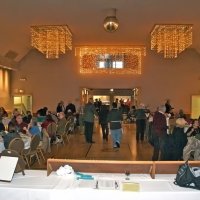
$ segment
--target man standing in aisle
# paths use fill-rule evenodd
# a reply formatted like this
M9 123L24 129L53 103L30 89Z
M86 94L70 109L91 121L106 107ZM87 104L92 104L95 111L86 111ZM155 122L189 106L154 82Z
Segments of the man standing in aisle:
M144 141L144 136L146 121L146 114L145 105L141 103L138 109L137 108L135 112L136 122L136 140L138 144L139 140Z
M120 112L117 108L117 103L115 102L113 102L112 107L113 107L111 111L108 114L107 120L110 124L110 129L113 142L113 148L120 148L120 144L122 135L122 115L121 110Z
M168 129L166 116L165 113L166 109L165 105L162 105L158 107L158 111L156 111L153 117L153 122L152 126L153 132L153 137L154 149L152 159L154 161L158 161L160 156L160 160L165 160L165 143L167 135L167 129Z
M84 115L83 117L85 125L85 132L84 130L85 138L87 143L94 143L94 141L92 139L94 123L95 114L97 116L96 108L95 107L93 103L93 99L91 98L89 98L88 103L85 105L84 110Z

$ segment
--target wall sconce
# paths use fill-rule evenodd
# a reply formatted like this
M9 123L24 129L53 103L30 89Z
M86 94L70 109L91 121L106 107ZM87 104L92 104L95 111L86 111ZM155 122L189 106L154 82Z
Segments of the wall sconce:
M27 78L26 77L22 77L18 80L23 81L27 81Z
M119 23L118 19L116 17L116 9L111 9L110 12L106 18L105 17L104 24L104 29L108 32L114 32L118 29Z
M22 94L24 93L24 90L23 89L19 89L19 93Z

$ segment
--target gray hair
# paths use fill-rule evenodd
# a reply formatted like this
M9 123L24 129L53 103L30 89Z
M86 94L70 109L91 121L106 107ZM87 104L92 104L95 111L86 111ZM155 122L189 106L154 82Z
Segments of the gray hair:
M166 106L165 105L161 105L158 107L158 111L165 113L166 111Z

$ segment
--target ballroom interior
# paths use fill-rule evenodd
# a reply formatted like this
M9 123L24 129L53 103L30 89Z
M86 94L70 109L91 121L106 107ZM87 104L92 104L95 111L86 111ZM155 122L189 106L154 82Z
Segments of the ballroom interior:
M90 97L97 99L101 99L104 104L111 105L116 98L128 100L137 107L142 103L152 112L156 111L159 105L164 104L169 98L176 114L181 108L186 115L192 118L199 118L200 112L200 0L194 0L106 0L22 0L16 1L12 0L0 1L0 107L4 107L10 116L15 107L23 113L30 111L35 114L39 108L47 107L50 112L55 113L58 102L63 101L66 106L69 101L78 106L81 102L86 103ZM55 171L60 163L70 164L78 171L87 173L91 172L96 173L109 171L109 173L124 173L124 166L131 174L131 182L134 178L134 173L140 175L136 177L142 189L144 185L140 182L141 174L151 174L154 179L157 172L162 174L151 190L149 185L140 191L147 191L138 196L138 192L133 194L127 193L118 196L114 193L114 199L130 199L134 197L139 200L151 197L157 200L156 188L164 194L162 198L167 199L173 197L185 199L190 198L184 188L178 189L172 184L172 176L166 178L167 174L175 174L178 167L183 162L167 162L168 171L163 167L163 163L157 163L152 161L153 148L146 139L143 143L136 144L136 127L134 123L124 123L122 141L120 150L113 149L110 135L107 143L102 142L100 126L96 120L94 127L94 136L95 144L86 144L84 135L80 134L78 127L70 136L70 141L65 140L65 144L52 145L52 153L45 155L45 159L38 163L36 158L31 165L31 169L38 169L36 173L28 170L27 182L15 182L11 185L12 199L65 199L67 193L71 199L79 199L88 192L83 190L75 195L73 189L58 194L57 189L64 189L64 178L61 182L55 174L48 179L46 177L46 171L40 172L40 170ZM100 193L96 189L87 199L102 198L107 192ZM3 192L10 195L6 185L0 184L0 198L5 199ZM191 166L200 166L199 162L194 162ZM196 193L191 193L195 199L199 198ZM27 196L20 193L22 187ZM104 162L100 167L95 163ZM34 195L31 188L37 189ZM167 189L161 184L167 184ZM17 190L18 197L14 195ZM38 186L42 188L39 192ZM53 187L55 191L50 191Z

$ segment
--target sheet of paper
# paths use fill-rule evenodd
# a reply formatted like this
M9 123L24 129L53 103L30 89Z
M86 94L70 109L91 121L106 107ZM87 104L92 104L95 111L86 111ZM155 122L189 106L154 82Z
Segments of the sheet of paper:
M96 188L99 189L105 189L112 190L119 189L119 184L116 180L110 179L98 179L96 183Z
M1 156L0 161L0 181L11 181L16 167L18 159L18 157L13 157Z

